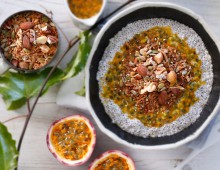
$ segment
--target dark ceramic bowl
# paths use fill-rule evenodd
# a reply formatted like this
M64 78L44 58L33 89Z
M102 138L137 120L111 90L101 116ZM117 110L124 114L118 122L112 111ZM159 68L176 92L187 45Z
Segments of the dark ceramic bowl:
M6 59L0 47L0 54L2 57L4 61L7 65L4 67L6 67L5 70L12 68L13 69L19 72L27 73L31 73L40 71L46 68L54 59L58 51L59 45L59 41L58 42L58 47L56 51L56 52L51 60L45 65L36 70L24 69L16 67L12 64L11 63L11 62ZM32 10L23 10L25 11L20 11L15 13L11 15L8 18L7 17L1 25L0 27L0 31L4 23L8 21L8 19L9 19L14 16L18 14L29 12L36 12L41 14L46 17L52 22L56 25L53 20L51 20L49 16L45 15L45 14L38 11ZM56 29L58 28L55 25ZM58 34L58 39L59 39L59 35ZM1 47L1 42L0 45ZM58 33L58 30L57 31Z
M219 48L214 37L210 33L204 21L190 10L172 4L156 3L150 3L142 2L132 6L121 12L110 20L101 30L96 38L87 66L87 81L86 85L87 89L86 93L90 111L102 131L121 144L135 148L148 149L164 149L177 147L194 139L205 129L217 112L220 107L219 97L220 87L220 66L219 68L220 58ZM203 109L200 116L195 123L192 124L180 132L170 136L150 138L151 137L145 138L135 136L122 130L120 127L113 123L109 116L107 115L99 97L99 87L96 75L98 70L99 62L103 55L104 50L108 45L110 39L128 24L138 20L154 18L162 18L160 17L174 20L179 22L194 29L202 39L212 59L214 77L212 89L207 103Z

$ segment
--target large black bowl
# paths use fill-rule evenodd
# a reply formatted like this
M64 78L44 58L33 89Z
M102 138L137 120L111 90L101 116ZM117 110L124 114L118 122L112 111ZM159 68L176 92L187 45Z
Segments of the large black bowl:
M149 3L143 2L132 6L129 8L123 11L109 21L102 29L99 33L96 39L88 62L87 69L87 99L91 113L102 131L111 137L116 141L131 147L149 149L163 149L176 147L194 139L201 133L215 115L219 108L220 104L219 100L220 84L220 56L219 49L216 42L202 19L198 16L189 10L172 4L154 3ZM188 26L194 29L202 39L212 59L214 76L214 80L212 89L207 103L203 109L201 115L196 122L191 125L180 132L170 136L150 138L144 138L135 136L124 131L118 126L114 124L108 115L107 115L99 97L99 86L96 78L99 62L103 55L104 50L108 45L110 39L128 24L138 20L154 18L161 18L159 17L175 20Z

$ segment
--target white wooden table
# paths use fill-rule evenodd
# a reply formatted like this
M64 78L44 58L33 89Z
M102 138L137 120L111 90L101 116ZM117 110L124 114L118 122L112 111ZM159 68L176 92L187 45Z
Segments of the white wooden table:
M59 85L50 89L50 90L46 95L41 98L31 119L22 144L18 168L20 170L57 170L66 169L85 170L94 158L103 152L109 149L119 149L125 151L133 157L138 170L172 170L175 165L188 156L191 150L184 146L176 149L159 151L148 151L131 149L116 143L99 130L95 123L95 127L97 130L97 144L94 152L90 160L84 165L76 168L66 167L57 162L47 149L46 142L46 134L49 127L52 122L57 119L78 112L71 109L62 108L56 105L56 95ZM70 38L78 34L78 29L73 24L64 6L63 0L0 0L0 23L2 23L4 19L13 13L21 10L30 9L38 10L45 13L45 9L53 11L53 19ZM194 11L198 14L202 16L220 40L220 33L219 29L220 25L220 1L218 0L169 0L159 0L165 2L169 2L178 4L188 8ZM196 157L191 164L193 170L219 170L220 164L219 158L220 156L220 142L219 142ZM15 140L18 141L24 124L25 118L20 118L6 123ZM26 114L26 107L22 108L16 111L6 111L4 103L0 98L0 121L4 121L20 114ZM112 0L107 5L106 14L121 3L127 0ZM62 36L62 41L61 52L65 47L66 43ZM92 119L88 113L86 116Z

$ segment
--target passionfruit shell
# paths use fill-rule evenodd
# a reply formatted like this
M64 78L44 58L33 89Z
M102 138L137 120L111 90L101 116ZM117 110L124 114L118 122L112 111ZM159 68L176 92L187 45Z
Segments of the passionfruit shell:
M96 132L93 125L89 119L84 116L80 115L73 115L71 116L65 117L55 121L56 122L53 122L49 129L47 133L46 140L48 148L54 157L61 163L67 166L79 166L87 162L89 158L90 158L93 152L96 142ZM58 154L51 141L51 134L55 125L56 125L63 122L70 120L75 120L73 119L77 120L81 120L87 125L91 132L92 136L92 138L89 146L88 149L87 153L81 159L77 160L70 160L62 157Z
M118 150L109 150L107 151L102 154L97 158L89 165L88 170L94 170L97 165L101 162L103 161L109 156L113 154L115 154L125 159L128 165L129 169L130 170L136 170L134 162L132 158L126 153L122 151Z

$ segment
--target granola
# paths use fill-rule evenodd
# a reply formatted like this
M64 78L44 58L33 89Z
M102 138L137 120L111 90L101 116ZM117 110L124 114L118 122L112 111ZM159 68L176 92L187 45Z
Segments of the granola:
M54 56L57 50L58 46L58 33L56 28L53 22L46 16L38 12L33 12L21 12L12 16L4 22L1 28L0 33L0 40L1 50L7 60L15 67L24 70L36 70L41 68L49 63Z

